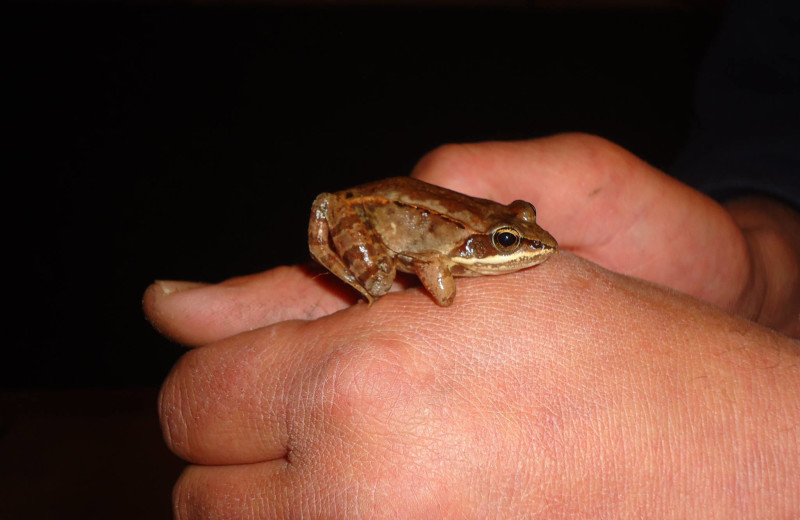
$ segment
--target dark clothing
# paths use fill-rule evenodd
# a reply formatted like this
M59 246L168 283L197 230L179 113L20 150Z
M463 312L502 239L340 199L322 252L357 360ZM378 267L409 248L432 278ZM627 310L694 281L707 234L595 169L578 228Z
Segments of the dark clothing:
M781 199L800 209L800 3L796 0L734 0L729 7L728 15L701 68L696 87L696 121L688 143L672 171L676 177L720 200L750 193L762 193Z

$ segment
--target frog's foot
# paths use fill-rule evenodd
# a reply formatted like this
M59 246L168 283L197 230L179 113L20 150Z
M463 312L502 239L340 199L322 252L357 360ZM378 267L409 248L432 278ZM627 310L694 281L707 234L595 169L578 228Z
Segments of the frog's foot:
M414 256L414 266L415 272L423 285L437 302L440 305L444 307L449 306L455 298L456 290L454 278L446 262L447 258L437 252L431 252L433 253Z

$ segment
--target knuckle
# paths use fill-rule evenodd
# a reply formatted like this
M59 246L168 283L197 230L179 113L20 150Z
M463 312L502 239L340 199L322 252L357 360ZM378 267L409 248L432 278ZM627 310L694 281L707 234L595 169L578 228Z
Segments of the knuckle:
M164 439L170 450L182 457L186 457L186 444L189 427L186 419L189 415L186 410L187 404L185 398L185 386L177 375L178 366L182 363L182 359L172 371L163 385L160 392L158 406L160 422Z
M235 519L244 517L241 505L243 492L239 480L234 478L224 479L200 466L189 466L183 472L174 486L172 492L173 514L176 519L183 520L215 518L222 519Z
M172 370L161 389L158 406L163 436L168 447L177 455L192 462L210 463L227 453L225 446L232 441L244 438L254 433L248 428L259 428L259 424L248 424L243 429L231 428L243 418L258 413L270 402L264 402L259 391L245 392L247 388L258 388L262 379L262 373L256 369L256 358L262 347L257 341L247 345L237 341L216 349L207 347L190 351L183 355Z
M200 517L204 508L197 503L196 499L197 495L194 491L189 475L193 468L187 467L183 472L173 487L172 493L173 515L176 520L187 520Z
M384 422L388 415L394 415L408 406L413 392L413 377L409 370L409 350L404 342L385 342L380 344L355 345L340 349L328 356L322 363L319 374L320 398L331 418L338 423L347 423Z
M214 404L198 393L197 389L219 386L212 379L215 375L207 367L198 351L192 351L185 354L174 367L162 387L159 397L158 407L163 436L168 447L177 455L188 460L198 453L197 433L203 431L203 422L214 421L214 414L208 414L208 407Z

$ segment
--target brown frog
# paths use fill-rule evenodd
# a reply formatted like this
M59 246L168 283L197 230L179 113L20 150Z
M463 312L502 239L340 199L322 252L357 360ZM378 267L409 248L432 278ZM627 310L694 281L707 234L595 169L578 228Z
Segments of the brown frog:
M454 276L475 276L508 273L541 263L558 250L557 242L549 233L536 224L536 210L531 203L520 200L504 205L488 200L472 197L407 177L400 177L383 180L334 193L322 193L313 202L309 227L309 246L312 257L330 271L364 295L370 304L390 290L397 270L416 274L439 305L451 305L456 293Z

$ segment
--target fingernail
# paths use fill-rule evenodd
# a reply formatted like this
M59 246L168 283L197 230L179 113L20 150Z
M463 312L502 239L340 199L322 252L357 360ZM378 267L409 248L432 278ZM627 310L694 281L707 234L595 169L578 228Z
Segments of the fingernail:
M208 284L196 282L164 280L156 280L154 283L162 290L162 296L168 296L172 294L190 289L198 288L207 286Z

